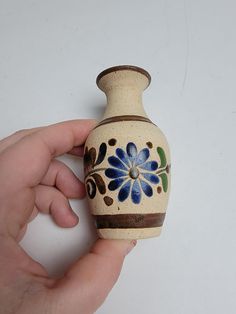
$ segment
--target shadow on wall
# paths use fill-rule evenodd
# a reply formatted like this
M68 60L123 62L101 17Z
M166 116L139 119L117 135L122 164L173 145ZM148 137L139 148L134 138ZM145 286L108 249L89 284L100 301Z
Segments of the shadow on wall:
M68 241L66 238L62 246L57 248L56 258L54 257L47 266L48 271L51 276L56 277L61 276L68 268L72 264L87 253L88 253L91 247L98 237L97 236L94 220L90 212L86 196L83 200L71 200L70 203L72 208L79 218L79 222L77 226L70 230L68 230ZM82 160L83 159L75 156L67 155L61 158L73 171L80 179L82 182L84 176L83 171ZM67 235L65 229L65 238ZM73 234L73 240L71 234Z
M56 258L55 256L55 252L52 254L54 255L53 260L49 258L46 264L46 268L51 276L56 277L61 276L68 268L72 264L79 258L86 254L89 250L97 238L97 235L94 220L90 212L88 204L86 197L84 199L79 201L73 200L71 201L71 205L73 209L79 217L79 221L78 225L74 227L72 232L74 235L73 241L70 241L72 235L68 235L68 239L69 243L62 245L60 250L60 244L58 243L59 246L56 250ZM93 97L84 104L91 112L91 116L86 118L101 120L105 111L106 103L102 103L102 101L97 97ZM77 157L69 155L67 155L60 158L59 159L69 166L76 175L83 181L84 177L82 161L82 158ZM78 112L78 117L80 116L80 112Z

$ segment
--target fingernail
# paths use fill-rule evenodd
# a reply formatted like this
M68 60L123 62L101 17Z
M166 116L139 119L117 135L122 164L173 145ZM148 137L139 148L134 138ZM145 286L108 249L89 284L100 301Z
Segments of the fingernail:
M137 240L132 240L131 242L130 240L130 245L127 250L126 255L128 255L136 245L137 244Z
M73 224L73 226L77 225L79 221L79 217L75 214L73 210L71 210L71 214L72 215L68 216L68 220Z

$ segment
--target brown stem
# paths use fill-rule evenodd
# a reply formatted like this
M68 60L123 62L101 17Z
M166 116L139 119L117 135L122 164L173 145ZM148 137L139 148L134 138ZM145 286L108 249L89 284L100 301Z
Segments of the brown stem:
M163 172L164 171L166 171L168 174L170 167L170 165L168 165L164 168L158 169L156 172L156 174L159 174ZM168 169L168 170L167 171L167 169Z
M98 168L94 169L90 171L85 175L85 179L91 175L92 174L100 171L104 171L108 168ZM170 169L170 165L168 165L164 168L158 169L156 172L156 174L159 174L163 172L164 171L168 172L166 173L170 172L166 170L169 169Z

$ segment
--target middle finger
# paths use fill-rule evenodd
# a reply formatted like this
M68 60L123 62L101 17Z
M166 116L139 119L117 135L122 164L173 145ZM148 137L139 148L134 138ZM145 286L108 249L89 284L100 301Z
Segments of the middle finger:
M62 162L58 160L54 159L50 164L50 165L46 174L43 179L42 178L41 184L49 186L53 186L57 188L59 190L68 198L83 198L85 195L85 188L83 183L79 180L68 166L67 166Z

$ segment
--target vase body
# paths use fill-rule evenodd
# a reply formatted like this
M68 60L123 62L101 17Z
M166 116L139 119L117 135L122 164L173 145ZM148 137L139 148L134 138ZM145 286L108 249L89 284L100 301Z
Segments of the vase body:
M169 148L165 137L158 127L147 117L142 104L142 94L150 82L150 75L143 69L131 66L120 66L108 69L102 72L97 79L98 87L107 95L107 106L103 119L92 131L86 140L84 156L85 184L90 209L96 223L99 237L107 239L137 239L159 236L164 220L168 201L170 186L170 159Z

